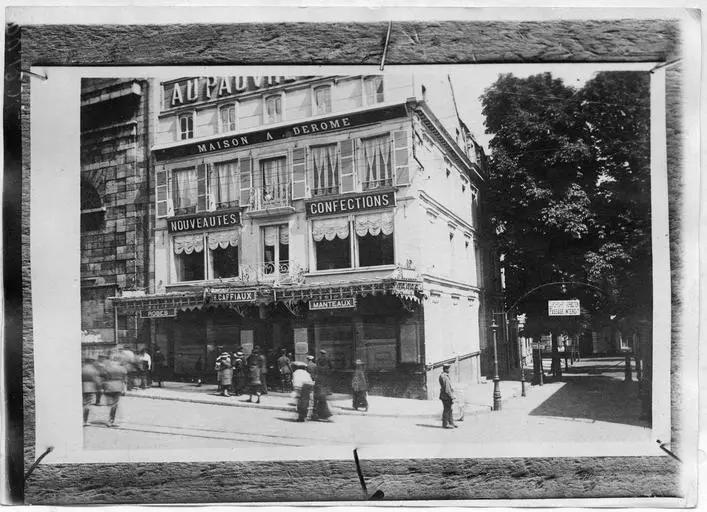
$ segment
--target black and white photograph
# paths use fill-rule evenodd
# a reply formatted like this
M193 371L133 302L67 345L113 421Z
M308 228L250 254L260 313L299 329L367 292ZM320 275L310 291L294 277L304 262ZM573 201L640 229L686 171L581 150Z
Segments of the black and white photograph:
M27 70L31 150L27 251L31 292L31 425L32 474L61 476L64 468L96 468L97 490L110 477L127 502L350 501L350 490L316 496L306 489L186 496L166 484L145 501L131 490L143 475L154 483L173 468L192 468L195 487L211 470L295 475L309 461L302 478L345 478L365 499L608 498L602 505L629 505L632 498L650 499L655 506L676 506L695 492L683 489L678 431L694 436L687 410L696 393L682 387L694 345L676 353L675 340L691 330L676 327L675 307L694 291L675 259L687 238L675 238L679 229L694 229L675 207L675 167L690 168L694 115L675 116L671 102L695 91L680 78L682 59L664 57L513 59L508 52L477 62L473 59L402 58L430 34L424 24L401 25L378 23L381 50L367 61L295 62L188 61L182 66L143 61L117 65L34 65ZM337 49L361 27L321 23L319 33ZM67 503L121 503L92 489ZM424 486L425 471L452 479L436 491ZM222 30L214 25L192 25L184 37ZM275 33L264 31L258 45L282 45ZM39 505L64 492L35 489ZM302 41L297 23L281 32ZM484 478L494 482L486 493L474 494ZM652 26L637 20L637 41ZM606 474L592 461L607 459Z

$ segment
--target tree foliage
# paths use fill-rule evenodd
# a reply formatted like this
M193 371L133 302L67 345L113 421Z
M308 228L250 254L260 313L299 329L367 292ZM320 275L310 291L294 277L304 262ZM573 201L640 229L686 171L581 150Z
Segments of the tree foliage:
M508 307L537 285L557 281L577 281L601 288L581 287L571 290L571 296L580 296L589 313L609 313L620 316L646 316L651 304L651 270L649 128L649 84L647 72L601 72L579 89L569 87L549 73L522 78L503 73L485 92L482 101L487 133L492 134L486 209L498 234L499 251L503 253ZM545 311L547 298L562 298L559 287L548 287L523 300L519 309L533 316Z

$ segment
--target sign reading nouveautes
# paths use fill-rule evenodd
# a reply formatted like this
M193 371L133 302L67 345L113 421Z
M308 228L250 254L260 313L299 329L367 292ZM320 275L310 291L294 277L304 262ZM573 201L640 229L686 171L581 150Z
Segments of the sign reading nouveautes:
M225 213L215 212L213 213L208 213L193 215L187 217L175 218L168 220L168 232L171 233L218 228L241 225L240 212L231 212Z
M350 309L356 307L356 297L344 297L344 298L325 300L317 300L313 299L309 301L309 309L312 310L343 309Z
M569 300L548 300L548 312L549 316L576 316L580 315L580 303L579 299L573 299Z
M326 215L351 213L361 211L386 208L395 206L395 194L393 190L382 192L372 192L342 197L342 196L324 199L306 201L306 217L308 218Z

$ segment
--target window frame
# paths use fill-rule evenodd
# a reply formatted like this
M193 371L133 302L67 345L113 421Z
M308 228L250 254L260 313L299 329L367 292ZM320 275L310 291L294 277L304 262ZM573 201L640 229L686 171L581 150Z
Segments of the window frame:
M262 101L262 125L271 125L286 121L285 110L285 94L283 90L278 92L263 94ZM280 98L280 119L272 122L268 121L267 108L267 103L268 99L276 97Z
M191 164L185 163L184 165L180 164L176 164L168 168L168 199L171 203L173 213L172 217L184 215L189 215L197 213L198 203L198 190L197 193L197 198L193 205L186 208L193 208L194 211L183 212L179 213L177 211L178 209L175 202L173 181L175 172L181 171L192 170L196 173L198 164L195 163ZM198 185L198 178L194 182L194 188L197 189Z
M205 231L201 232L203 247L202 258L204 273L204 278L200 280L179 280L177 270L177 255L174 251L174 238L186 233L177 233L169 235L170 269L169 276L171 285L177 285L210 281L219 279L213 276L213 266L211 252L208 246L208 234L222 230L213 230L211 231ZM242 251L241 249L242 243L240 240L236 247L238 264L238 272L236 275L220 279L236 279L241 275L242 261ZM242 229L240 226L236 229Z
M259 241L259 247L258 251L260 264L263 266L263 273L265 268L265 228L272 227L278 228L278 244L274 245L275 249L273 263L275 270L270 275L274 276L280 274L281 263L286 262L288 271L292 268L291 264L292 262L291 243L292 239L291 226L291 222L287 221L271 222L260 224ZM282 226L286 226L290 243L288 243L288 260L280 260L279 228Z
M340 141L333 142L314 144L307 146L307 174L306 178L308 183L308 187L309 197L313 198L318 197L327 197L341 195L341 148ZM338 178L335 187L335 192L328 194L315 194L315 190L323 190L314 188L314 174L315 170L314 163L313 148L324 147L328 147L329 146L334 146L336 155L337 177Z
M253 158L251 172L251 190L258 188L255 184L259 184L261 194L264 194L265 187L262 173L261 162L269 160L274 160L284 158L285 162L284 164L287 194L290 205L292 202L292 173L291 169L292 165L291 150L282 149L276 152L264 154ZM262 199L264 205L264 195Z
M392 130L378 135L371 135L363 137L359 137L355 139L355 155L356 169L355 176L356 190L360 192L367 192L374 191L379 188L389 188L395 185L396 180L395 173L395 144ZM389 146L390 154L389 158L390 174L389 184L383 185L373 188L365 188L365 184L370 183L361 179L361 166L366 166L366 161L364 157L364 140L377 139L387 139Z
M362 104L365 106L371 106L380 104L385 102L385 83L382 75L367 75L362 77ZM382 97L380 101L377 101L378 94L376 91L374 94L373 102L369 102L366 92L366 83L369 81L375 80L380 78L381 82L381 85L383 89L381 93Z
M313 85L311 89L311 106L312 116L318 116L325 115L329 114L333 112L333 87L332 83L318 83L320 84ZM329 100L328 111L324 112L319 112L317 108L317 91L323 89L328 89L329 93Z
M218 119L218 133L227 133L234 132L238 130L238 101L233 101L220 104L217 109ZM223 125L222 110L226 109L229 108L233 108L233 130L226 130Z
M189 140L196 138L196 110L190 110L188 111L180 112L177 116L176 131L177 139L178 141ZM188 116L191 120L192 125L191 128L191 137L183 137L181 123L182 119L187 118Z
M241 159L233 155L229 155L227 156L223 156L217 159L206 160L204 162L207 166L207 193L211 201L209 202L209 206L213 203L213 209L209 208L206 211L213 211L226 210L240 207L240 186L241 164ZM234 188L235 186L235 200L230 202L238 204L228 206L220 209L216 200L215 187L211 179L211 173L209 173L209 165L213 171L217 165L231 164L235 162L236 168Z

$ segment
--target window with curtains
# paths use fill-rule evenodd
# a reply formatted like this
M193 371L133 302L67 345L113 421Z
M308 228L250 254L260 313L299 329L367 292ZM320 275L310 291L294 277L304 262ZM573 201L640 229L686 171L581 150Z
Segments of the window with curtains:
M264 102L264 123L267 124L277 123L283 120L282 111L282 95L273 95L265 97Z
M393 226L393 211L383 211L356 215L352 217L338 217L322 219L313 219L312 224L312 236L314 245L316 262L316 270L327 270L376 266L394 264ZM352 231L355 235L353 239L349 238Z
M191 233L174 236L172 240L174 259L174 266L176 281L178 282L235 277L239 276L239 260L238 247L240 240L240 229L232 229L201 233Z
M287 274L289 271L289 228L287 224L267 226L261 228L262 232L263 248L263 274Z
M328 145L310 147L311 163L311 168L310 179L312 196L335 195L339 193L339 161L336 143Z
M364 78L364 99L366 105L372 105L383 102L384 98L383 77L381 76L372 76Z
M178 119L179 136L180 140L190 139L194 137L194 113L189 113L180 115Z
M211 193L215 209L223 209L237 207L239 203L239 187L238 160L214 163L210 168L208 180Z
M236 109L235 104L228 104L219 107L219 124L220 132L227 132L236 130Z
M389 135L387 135L361 139L359 166L359 177L363 190L370 190L387 186L392 186L393 182L391 141Z
M324 86L320 86L313 89L314 95L314 110L313 114L318 115L330 113L332 111L331 96L331 86L326 85Z
M288 204L289 200L290 183L289 182L286 161L286 157L280 157L260 160L260 177L263 189L259 192L261 196L260 199L264 207Z
M172 170L171 185L172 200L175 215L187 214L196 212L197 201L198 197L197 184L197 173L195 167L183 168Z

